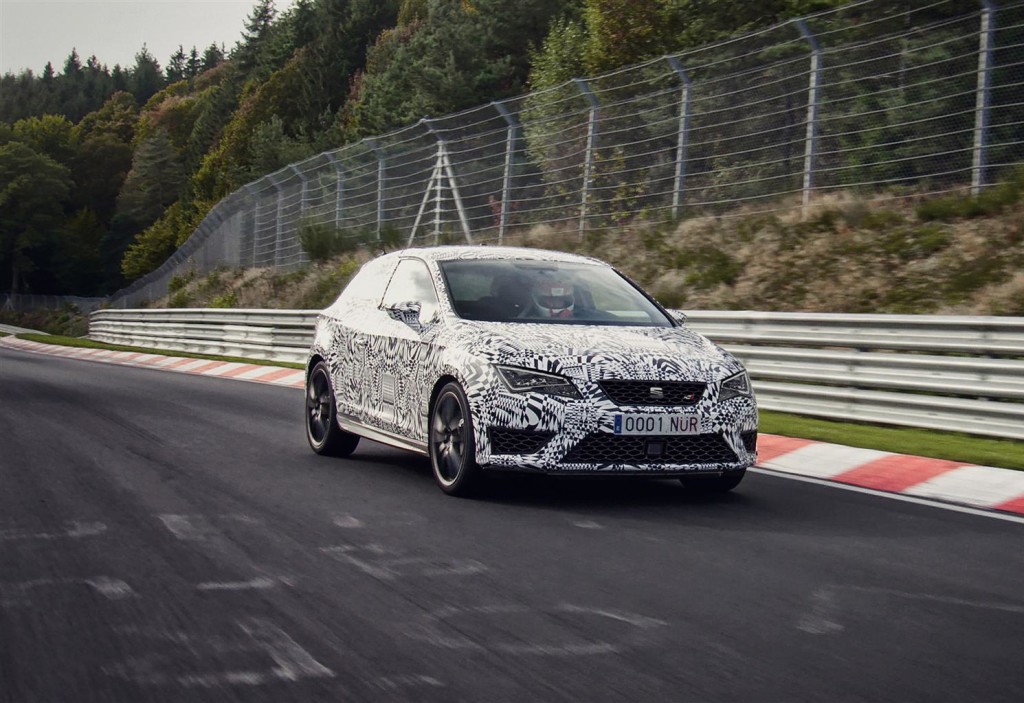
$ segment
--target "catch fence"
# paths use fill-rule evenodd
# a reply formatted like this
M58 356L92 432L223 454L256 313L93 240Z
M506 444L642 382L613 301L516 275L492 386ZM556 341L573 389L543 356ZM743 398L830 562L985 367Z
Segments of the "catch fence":
M344 244L502 243L527 230L572 231L582 238L611 233L638 222L665 221L691 215L767 212L810 204L819 194L847 190L893 195L980 191L1024 159L1024 2L942 0L929 3L864 0L827 12L788 21L760 32L443 117L422 119L418 124L297 162L243 187L216 205L191 237L163 266L113 296L116 307L134 307L165 295L173 276L225 267L269 267L289 271L310 261L302 243L334 238Z

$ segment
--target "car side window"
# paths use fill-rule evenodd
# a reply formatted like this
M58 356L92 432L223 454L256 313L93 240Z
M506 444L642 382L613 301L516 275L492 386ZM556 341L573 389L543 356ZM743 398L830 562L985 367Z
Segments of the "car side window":
M395 260L383 258L370 261L361 268L344 288L337 302L341 304L348 304L358 301L368 302L376 306L382 298L386 285L395 266Z
M432 279L426 266L423 262L415 259L403 259L398 265L385 293L382 305L386 307L400 303L409 302L417 302L421 304L420 322L427 322L433 318L439 307L439 303Z

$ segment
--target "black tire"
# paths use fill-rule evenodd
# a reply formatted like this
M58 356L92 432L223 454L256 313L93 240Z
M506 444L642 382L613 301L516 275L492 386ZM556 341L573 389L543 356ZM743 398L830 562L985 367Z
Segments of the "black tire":
M324 362L320 361L314 366L307 379L306 386L306 437L313 451L321 455L341 457L349 456L355 449L359 442L360 436L344 431L338 426L336 406L328 368Z
M461 387L453 381L442 388L433 405L428 432L428 442L431 467L436 482L442 491L450 495L464 497L470 495L479 484L481 471L475 460L475 445L472 420L467 399Z
M680 481L688 490L706 494L724 493L732 490L738 486L745 476L746 470L742 469L737 471L729 471L720 476L703 476L697 475L679 478Z

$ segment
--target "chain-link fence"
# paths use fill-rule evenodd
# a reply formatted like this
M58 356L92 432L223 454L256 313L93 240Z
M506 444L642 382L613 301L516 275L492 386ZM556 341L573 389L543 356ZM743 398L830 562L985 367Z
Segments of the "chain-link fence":
M83 313L88 313L100 307L107 299L96 297L64 296L24 294L2 294L0 298L0 312L25 312L37 310L59 310L73 307Z
M299 236L320 229L353 241L397 240L405 244L431 244L443 241L501 242L516 232L540 226L585 233L618 229L638 221L666 220L692 214L777 209L810 202L816 195L842 189L898 194L980 190L1024 158L1024 4L945 0L930 3L866 0L710 46L431 120L295 163L248 185L218 203L187 242L161 268L115 295L115 306L128 307L165 295L171 277L189 270L204 272L222 266L293 268L309 261Z

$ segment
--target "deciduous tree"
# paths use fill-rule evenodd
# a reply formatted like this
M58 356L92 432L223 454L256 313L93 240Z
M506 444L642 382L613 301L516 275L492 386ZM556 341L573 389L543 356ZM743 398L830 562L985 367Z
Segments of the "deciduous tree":
M0 269L9 284L10 292L17 292L26 285L31 289L45 289L54 283L52 254L64 216L64 204L70 191L71 181L67 169L47 156L38 153L24 143L13 141L0 147Z

